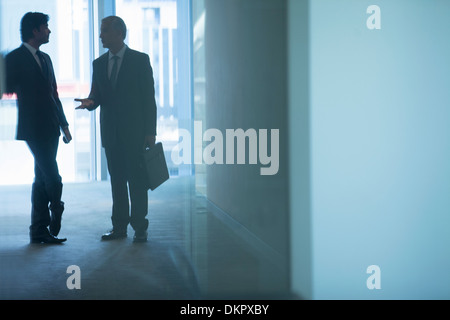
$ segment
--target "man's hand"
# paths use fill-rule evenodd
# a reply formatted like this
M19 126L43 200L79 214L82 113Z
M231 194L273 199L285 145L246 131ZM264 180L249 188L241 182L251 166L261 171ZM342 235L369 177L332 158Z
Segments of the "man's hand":
M63 133L63 139L64 143L68 144L69 143L72 141L72 137L70 131L68 127L66 127L62 129Z
M144 145L144 149L150 148L154 146L155 145L156 137L154 136L146 136L145 139Z
M94 106L94 101L90 99L73 99L76 101L81 103L82 104L75 109L89 109Z

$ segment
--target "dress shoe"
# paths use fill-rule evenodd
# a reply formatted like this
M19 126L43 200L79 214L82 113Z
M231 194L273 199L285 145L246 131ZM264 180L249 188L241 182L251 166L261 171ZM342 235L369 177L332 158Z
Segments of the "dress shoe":
M60 205L56 206L50 207L51 213L51 219L49 228L51 235L55 236L56 237L58 235L61 228L61 224L62 214L64 210L64 202L60 202Z
M126 238L127 237L127 233L125 232L120 232L112 230L112 231L109 232L102 235L102 240L108 241L109 240L113 240Z
M136 231L134 237L133 242L136 243L140 243L145 242L147 241L147 237L148 235L147 231Z
M35 237L31 237L30 242L34 244L40 243L49 244L60 244L68 240L66 238L60 239L50 234L46 234L46 235Z

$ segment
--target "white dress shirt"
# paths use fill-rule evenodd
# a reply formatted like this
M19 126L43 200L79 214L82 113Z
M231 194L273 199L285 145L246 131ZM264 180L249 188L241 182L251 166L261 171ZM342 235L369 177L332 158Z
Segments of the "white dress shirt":
M118 63L117 68L117 74L119 74L120 69L123 59L124 54L127 47L125 44L124 47L118 52L115 55L113 54L109 51L109 55L108 72L108 78L111 78L111 74L113 66L114 61L113 58L115 56L119 57L118 61L116 62Z
M31 52L37 63L41 69L42 71L41 61L40 63L40 58L36 55L37 49L36 49L27 43L25 42L22 44Z

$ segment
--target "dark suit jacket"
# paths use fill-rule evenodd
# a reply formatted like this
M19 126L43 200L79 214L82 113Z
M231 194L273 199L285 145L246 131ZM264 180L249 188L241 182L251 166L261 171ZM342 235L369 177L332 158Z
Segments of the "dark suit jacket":
M17 140L25 140L29 141L45 139L51 137L60 136L60 128L68 127L68 125L57 90L57 86L51 59L47 54L43 53L44 58L48 67L48 73L45 77L41 69L30 51L23 45L6 55L6 89L7 93L17 93L18 115Z
M118 141L132 150L142 150L146 135L156 135L156 105L153 72L148 55L131 49L127 48L124 54L122 63L118 75L116 89L112 87L108 77L108 53L104 54L93 62L93 76L91 93L88 97L96 102L91 110L96 109L100 104L101 108L100 116L102 145L106 148L115 145Z

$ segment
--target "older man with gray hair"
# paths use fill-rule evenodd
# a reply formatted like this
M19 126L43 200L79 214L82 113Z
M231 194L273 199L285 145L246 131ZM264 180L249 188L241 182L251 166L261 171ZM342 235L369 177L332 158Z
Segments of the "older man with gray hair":
M111 178L111 184L113 204L112 213L112 230L102 236L102 240L114 240L127 237L127 227L129 223L135 231L134 242L147 242L148 221L146 217L148 213L148 189L145 173L143 153L144 149L155 145L156 129L156 105L153 72L148 55L131 49L125 43L127 29L123 20L116 16L111 16L102 20L100 38L104 47L110 50L93 62L93 72L91 93L87 99L75 99L82 104L76 109L86 109L92 111L101 105L101 112L100 116L102 144L106 153L108 168ZM131 201L131 213L129 206Z

